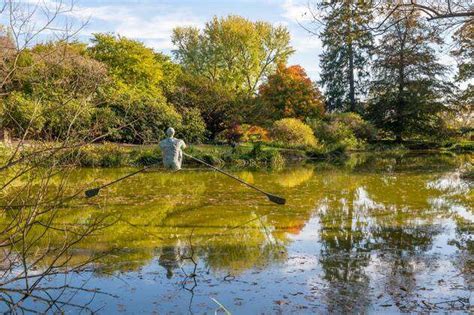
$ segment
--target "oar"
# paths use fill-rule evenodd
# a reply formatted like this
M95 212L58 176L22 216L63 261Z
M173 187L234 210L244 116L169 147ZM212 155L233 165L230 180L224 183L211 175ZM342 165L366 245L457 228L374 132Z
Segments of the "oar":
M283 198L266 192L257 187L250 184L237 177L218 168L212 165L207 163L204 161L194 157L188 154L183 152L184 155L213 169L227 176L232 178L249 187L253 189L258 191L263 194L266 195L269 200L277 204L284 205L287 201Z
M147 166L143 168L127 175L108 183L96 188L90 189L86 191L85 192L86 197L89 198L96 196L100 191L102 189L118 182L135 175L142 172L151 167L152 166Z

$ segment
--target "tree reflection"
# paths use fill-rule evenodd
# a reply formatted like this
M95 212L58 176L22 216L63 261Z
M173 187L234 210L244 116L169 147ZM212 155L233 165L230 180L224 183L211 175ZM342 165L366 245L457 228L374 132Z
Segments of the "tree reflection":
M95 260L84 268L93 268L94 275L105 276L122 271L137 271L142 267L155 261L167 279L184 279L186 290L199 283L199 273L208 270L221 279L226 275L245 277L245 271L287 261L289 245L305 227L311 216L318 216L319 227L318 257L325 286L320 289L330 312L367 312L374 301L372 294L375 283L382 286L387 298L402 311L420 310L419 275L431 269L430 253L438 237L446 232L439 220L454 220L456 235L449 243L459 249L454 262L472 289L473 254L472 223L468 219L471 213L472 186L453 173L452 161L444 165L444 157L427 159L393 154L386 157L360 157L344 166L331 168L307 167L274 173L249 172L245 176L256 184L288 197L288 203L284 208L268 204L264 199L232 181L210 172L150 173L131 179L126 184L113 187L97 198L86 203L82 200L62 207L63 211L56 212L55 221L71 230L86 226L87 222L102 215L114 218L114 224L93 234L70 248L70 262ZM104 182L122 175L129 170L81 170L69 179L70 185L99 178ZM418 170L418 163L432 163L443 171L428 173ZM61 243L60 231L49 231L47 241L56 246ZM46 255L38 266L46 266L51 257ZM16 213L12 211L2 213L11 217ZM1 258L0 268L4 269L5 259Z
M328 282L328 287L324 289L329 311L338 313L350 311L363 312L368 303L368 294L369 288L367 276L364 269L368 265L370 258L369 248L370 232L367 228L367 223L362 215L355 206L358 188L361 183L358 179L349 179L341 173L333 177L325 183L338 192L322 199L318 207L321 227L320 234L322 244L320 262L324 272L323 279Z

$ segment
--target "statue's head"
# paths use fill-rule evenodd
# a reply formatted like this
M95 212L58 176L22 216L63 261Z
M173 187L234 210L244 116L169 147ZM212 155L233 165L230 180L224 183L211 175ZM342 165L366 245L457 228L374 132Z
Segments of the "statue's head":
M170 127L166 130L166 133L168 137L173 137L175 133L175 132L174 128Z

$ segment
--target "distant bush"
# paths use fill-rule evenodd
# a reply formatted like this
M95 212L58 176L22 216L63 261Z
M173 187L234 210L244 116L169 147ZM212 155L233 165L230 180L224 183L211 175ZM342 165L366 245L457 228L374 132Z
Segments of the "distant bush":
M217 138L218 140L222 140L230 144L236 144L241 142L244 134L241 125L237 124L233 124L233 125L225 130L219 134Z
M344 146L351 149L359 149L365 147L366 142L375 138L376 130L371 124L363 119L360 115L353 113L344 113L340 114L334 114L327 116L327 118L323 120L311 120L307 121L313 130L315 135L323 144L331 146Z
M285 164L285 160L278 150L270 149L264 150L261 143L257 143L253 148L249 155L251 160L255 161L255 165L265 165L271 168L277 169L283 167Z
M182 125L178 131L178 136L182 137L187 143L200 143L204 140L206 131L206 124L202 118L201 113L198 108L182 108L181 111L182 121Z
M333 121L342 123L349 128L357 139L361 139L366 141L374 139L376 134L376 128L369 122L363 119L359 114L353 113L342 113L333 115Z
M19 92L13 92L4 100L2 108L0 111L0 128L8 128L13 131L13 136L19 137L23 135L24 131L28 129L30 134L40 134L43 129L46 120L44 115L42 106L38 103Z
M269 142L270 140L269 131L261 126L243 124L242 126L241 124L242 134L242 141L247 142Z
M102 144L104 145L86 147L83 151L84 155L82 160L81 158L82 164L91 164L89 165L83 165L86 166L114 167L123 166L126 158L126 155L123 149L121 149L118 145L109 143Z
M316 138L313 133L312 128L299 120L294 118L286 118L274 122L272 130L272 136L274 140L285 143L291 146L303 146L316 147L318 143Z
M141 166L158 165L160 164L162 160L161 153L158 147L157 147L153 149L147 149L133 150L130 154L130 159L132 164L134 165Z

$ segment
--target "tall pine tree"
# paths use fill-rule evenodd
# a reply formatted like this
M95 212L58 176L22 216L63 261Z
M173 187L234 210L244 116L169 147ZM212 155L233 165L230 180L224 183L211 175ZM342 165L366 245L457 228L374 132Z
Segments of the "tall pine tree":
M326 88L327 104L327 109L331 111L357 111L358 107L357 100L357 95L363 91L366 82L365 78L368 76L367 65L372 47L373 37L367 26L372 20L371 6L369 1L337 0L323 1L319 6L325 13L323 20L325 26L321 36L323 47L323 52L321 56L321 84Z
M434 46L443 42L436 30L428 25L417 12L398 12L391 17L391 26L383 36L377 49L373 68L374 78L370 93L369 115L376 125L394 134L398 142L402 141L403 137L426 135L436 135L443 123L439 114L445 109L443 102L450 89L444 81L443 77L446 67L438 63Z

